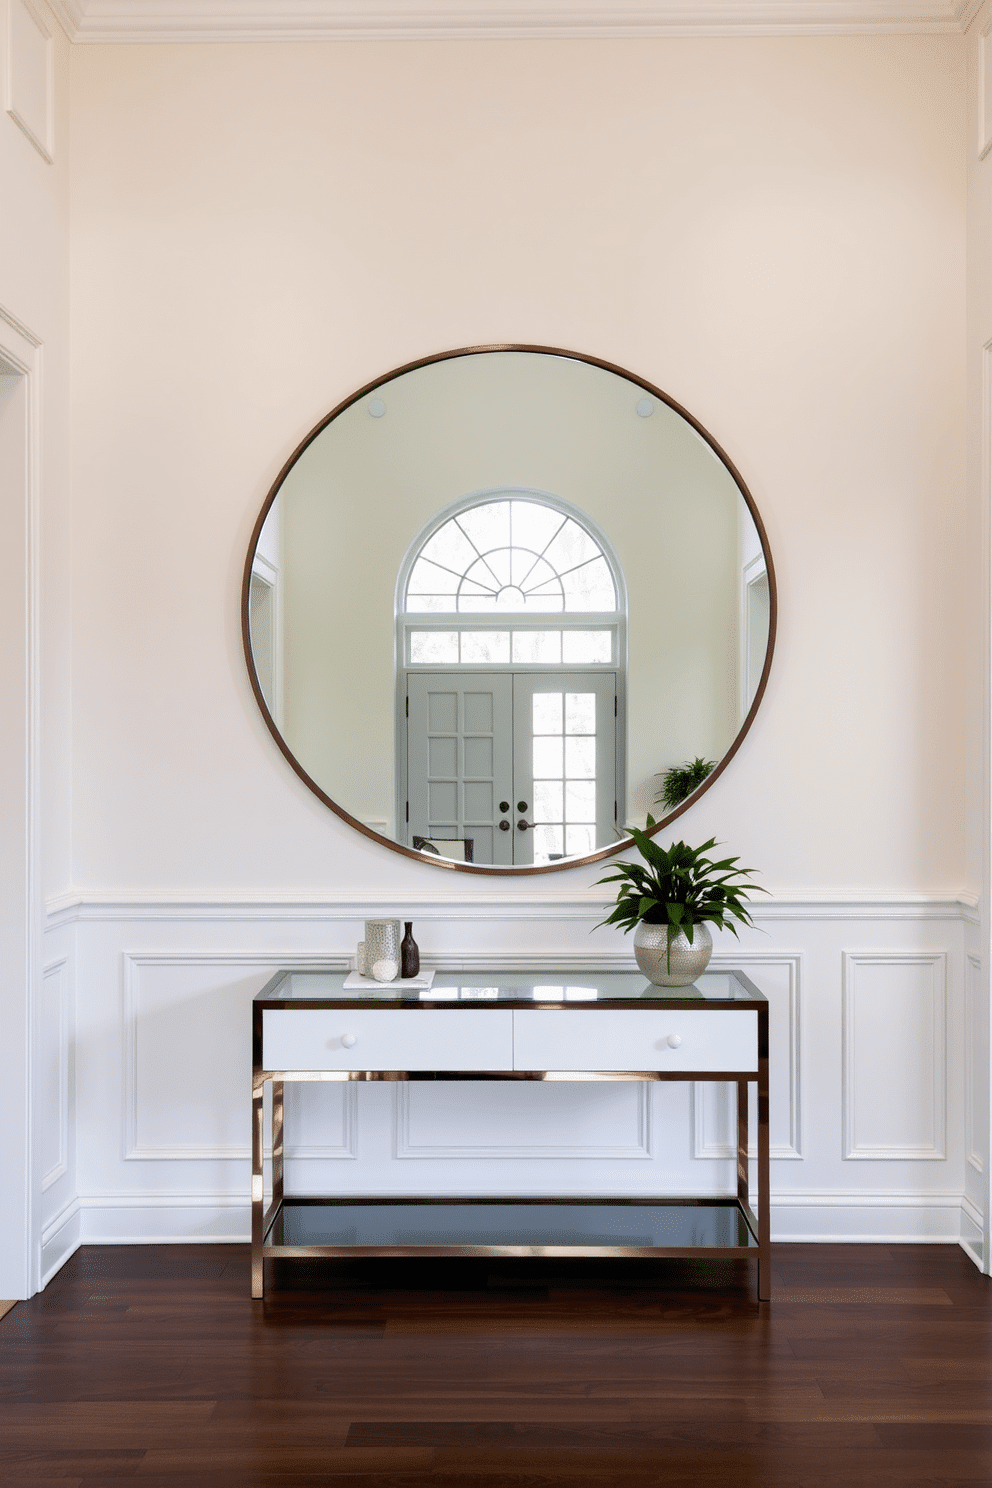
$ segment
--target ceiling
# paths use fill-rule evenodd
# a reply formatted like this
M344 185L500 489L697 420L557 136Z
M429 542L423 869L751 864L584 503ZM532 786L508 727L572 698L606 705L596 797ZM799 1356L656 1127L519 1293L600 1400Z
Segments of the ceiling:
M628 37L707 35L829 34L897 32L961 32L980 9L981 0L47 0L72 41L86 43L270 40L461 38Z

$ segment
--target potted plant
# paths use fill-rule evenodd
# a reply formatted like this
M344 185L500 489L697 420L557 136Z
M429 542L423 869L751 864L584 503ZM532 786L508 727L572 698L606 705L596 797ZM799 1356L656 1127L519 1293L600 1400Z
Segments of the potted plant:
M601 924L622 924L625 933L635 929L634 946L638 967L653 983L663 986L684 986L694 981L705 969L713 952L709 924L737 933L736 921L750 926L753 922L744 902L752 891L768 892L745 881L754 870L737 868L738 857L714 861L705 855L716 845L714 837L695 849L679 841L666 850L639 829L633 828L630 833L647 867L639 863L617 863L614 872L596 882L619 884L615 909ZM655 820L647 815L647 830L655 826Z

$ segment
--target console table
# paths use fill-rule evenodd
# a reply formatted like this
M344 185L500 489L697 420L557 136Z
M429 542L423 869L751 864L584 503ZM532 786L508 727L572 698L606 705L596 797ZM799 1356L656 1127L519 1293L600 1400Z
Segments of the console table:
M658 988L636 973L439 973L430 991L416 991L400 982L346 993L344 973L288 970L277 972L253 1001L252 1223L252 1297L264 1296L264 1260L271 1257L396 1255L727 1257L757 1259L759 1299L770 1295L768 1002L740 971L709 971L688 988ZM284 1189L284 1084L288 1081L422 1080L674 1080L734 1082L737 1090L737 1192L711 1197L438 1197L392 1198L287 1194ZM748 1083L758 1086L758 1214L750 1203L748 1158ZM263 1182L265 1083L272 1082L272 1194L266 1207Z

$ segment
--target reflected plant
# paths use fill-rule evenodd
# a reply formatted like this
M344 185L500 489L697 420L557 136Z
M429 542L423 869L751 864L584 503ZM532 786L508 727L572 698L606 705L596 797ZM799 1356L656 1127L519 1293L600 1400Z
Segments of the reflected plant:
M655 799L656 804L663 804L667 809L672 809L678 805L697 789L715 768L716 761L696 757L692 762L686 761L683 765L670 767L662 776L662 789Z

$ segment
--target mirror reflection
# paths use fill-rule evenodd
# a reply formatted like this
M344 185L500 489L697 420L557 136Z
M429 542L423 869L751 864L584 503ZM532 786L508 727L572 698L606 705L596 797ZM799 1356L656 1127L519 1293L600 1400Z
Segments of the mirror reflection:
M696 759L721 763L735 745L759 692L769 652L773 599L770 559L748 497L715 446L665 396L615 369L560 352L502 349L459 353L402 370L352 399L315 431L288 464L260 516L246 569L245 642L256 692L285 754L318 794L365 829L423 856L491 869L545 868L619 845L631 824L666 815L658 802L665 771Z

